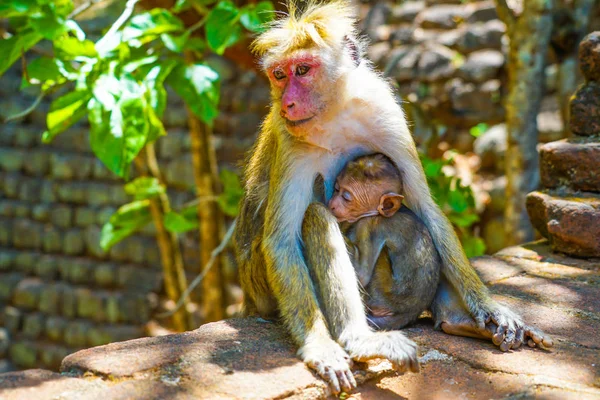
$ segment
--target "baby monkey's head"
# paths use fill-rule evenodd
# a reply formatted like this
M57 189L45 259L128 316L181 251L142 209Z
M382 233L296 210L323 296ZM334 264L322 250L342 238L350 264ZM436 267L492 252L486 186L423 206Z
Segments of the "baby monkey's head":
M349 163L336 179L334 195L329 202L329 208L339 222L347 221L352 223L363 217L379 215L391 217L400 209L403 197L401 194L403 190L401 175L389 158L382 154L375 154L357 158Z

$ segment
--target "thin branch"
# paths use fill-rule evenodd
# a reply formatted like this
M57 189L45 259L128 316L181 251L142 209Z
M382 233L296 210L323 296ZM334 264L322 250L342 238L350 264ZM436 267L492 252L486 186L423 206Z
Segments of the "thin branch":
M180 210L194 206L196 206L205 202L210 202L219 200L219 196L214 195L216 196L204 196L198 197L190 201L185 203L180 207L179 208Z
M209 15L206 15L199 21L193 25L188 29L188 31L190 34L194 32L200 28L205 24L208 19Z
M170 316L177 312L182 306L193 290L199 285L210 270L219 256L224 250L233 235L237 221L237 217L231 225L219 245L211 253L211 258L202 271L189 285L178 301L174 309L154 316L158 318L165 318Z
M35 110L45 96L47 92L41 92L39 95L29 107L22 111L16 114L10 115L12 116L8 116L1 122L6 123L15 120L23 118L28 115Z
M90 8L96 4L106 0L90 0L84 3L83 3L73 11L67 16L67 19L72 19Z
M496 0L496 7L497 13L499 17L507 26L510 31L516 22L516 16L513 11L508 5L506 0Z
M27 62L25 57L25 53L22 47L21 49L21 64L24 76L26 81L29 82L30 80L27 68Z

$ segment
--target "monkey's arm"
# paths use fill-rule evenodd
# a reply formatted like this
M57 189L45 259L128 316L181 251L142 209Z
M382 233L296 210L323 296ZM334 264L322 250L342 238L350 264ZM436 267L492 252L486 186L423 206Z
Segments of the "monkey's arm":
M323 275L316 273L310 273L302 251L300 239L303 218L310 227L306 231L309 236L304 242L306 257L324 272L328 266L333 272L336 268L336 263L343 265L345 255L348 268L352 268L341 234L333 217L333 223L308 215L304 217L305 212L311 199L312 182L298 173L300 167L289 156L281 157L276 154L270 176L269 200L265 212L265 223L262 250L265 260L269 285L276 299L281 316L292 337L300 347L298 353L304 362L332 385L335 392L348 391L357 386L350 368L350 357L338 343L332 339L324 313L329 316L337 314L332 308L336 303L345 304L347 299L339 299L345 292L337 287L343 280L339 276ZM323 291L332 293L330 301L319 306L317 298L318 293ZM332 319L331 326L334 336L339 337L341 331L346 327ZM357 287L358 310L352 310L353 314L363 311ZM363 314L365 330L369 327ZM332 228L337 229L338 236L333 235Z

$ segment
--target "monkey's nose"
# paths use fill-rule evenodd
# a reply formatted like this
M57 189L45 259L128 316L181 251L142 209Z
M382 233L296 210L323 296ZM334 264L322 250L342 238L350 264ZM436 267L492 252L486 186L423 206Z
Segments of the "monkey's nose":
M295 103L293 102L291 102L287 104L284 104L284 111L287 111L291 109L295 106Z

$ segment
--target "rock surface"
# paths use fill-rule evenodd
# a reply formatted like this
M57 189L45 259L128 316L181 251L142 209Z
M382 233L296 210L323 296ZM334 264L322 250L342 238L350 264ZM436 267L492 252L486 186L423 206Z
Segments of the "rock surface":
M596 192L600 192L600 142L587 138L574 138L554 142L543 145L540 149L540 166L541 178L543 186L547 188L556 188L560 186L565 186L575 190L579 190Z
M600 81L600 32L592 32L583 39L579 47L580 68L587 80Z
M426 317L404 331L419 344L422 369L421 374L399 374L390 370L387 362L374 363L366 370L357 370L357 379L363 383L350 399L435 399L466 398L470 399L513 398L596 399L600 397L600 340L597 333L600 327L600 259L580 260L553 253L546 241L501 250L497 255L474 258L472 262L486 284L490 286L494 297L518 312L528 321L554 337L555 347L549 350L524 348L503 354L489 342L447 335L434 329ZM254 318L228 320L205 325L194 331L181 334L132 340L84 350L66 357L62 364L62 374L39 370L0 374L0 396L1 400L100 399L105 400L128 399L139 400L168 399L319 399L328 397L327 386L295 358L295 347L280 325Z
M532 223L537 230L545 237L549 239L553 250L581 257L600 257L600 196L589 193L572 193L564 191L549 191L547 192L532 192L527 197L527 210Z
M600 82L591 82L579 88L570 102L570 126L573 133L577 135L585 136L600 135Z

